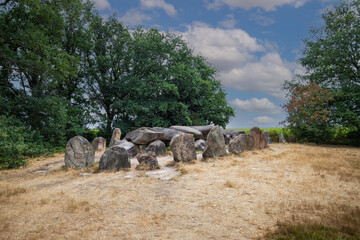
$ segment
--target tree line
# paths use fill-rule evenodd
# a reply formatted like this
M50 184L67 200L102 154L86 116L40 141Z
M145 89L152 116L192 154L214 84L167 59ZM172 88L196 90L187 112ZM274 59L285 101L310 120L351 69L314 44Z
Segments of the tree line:
M76 135L92 136L89 128L98 128L105 136L109 136L112 128L119 127L125 132L144 126L168 127L172 125L198 125L215 124L225 126L234 114L234 110L228 105L223 88L217 77L215 68L208 63L204 57L195 54L182 37L163 32L155 28L145 29L141 27L130 29L119 21L115 15L105 19L95 10L92 3L79 0L11 0L0 3L0 116L0 125L3 129L2 145L14 138L9 136L14 134L14 129L20 129L27 132L30 137L22 140L26 142L39 142L39 145L52 147L64 146L67 140ZM5 156L7 147L1 146Z

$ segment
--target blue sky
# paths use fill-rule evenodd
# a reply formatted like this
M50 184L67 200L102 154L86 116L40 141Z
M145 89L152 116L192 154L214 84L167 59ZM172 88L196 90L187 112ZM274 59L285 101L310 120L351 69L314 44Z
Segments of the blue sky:
M161 30L182 35L196 53L205 56L218 70L217 77L222 83L227 94L227 100L235 110L236 116L232 118L226 128L249 128L254 126L265 127L274 127L279 126L279 122L285 119L285 115L282 111L280 105L286 102L284 94L281 90L281 84L286 79L290 79L293 73L304 73L304 69L296 63L302 53L304 45L303 40L308 37L311 27L318 27L323 25L321 14L338 1L332 0L94 0L95 6L104 17L109 16L116 13L120 21L131 28L141 24L144 28L156 27Z

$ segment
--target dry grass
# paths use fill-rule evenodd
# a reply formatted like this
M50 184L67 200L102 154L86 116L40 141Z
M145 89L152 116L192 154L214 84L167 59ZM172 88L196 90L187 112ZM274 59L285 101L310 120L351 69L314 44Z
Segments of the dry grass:
M272 144L270 149L245 153L240 156L231 155L225 158L211 159L205 162L199 160L192 163L173 163L173 167L182 173L173 181L154 179L141 174L131 179L126 178L128 172L98 172L96 166L85 170L66 169L60 165L50 168L47 174L34 174L40 169L46 169L63 160L63 155L57 155L51 158L32 160L26 168L0 172L0 239L257 239L262 238L269 232L286 227L285 223L303 224L314 223L340 228L359 229L360 191L359 187L360 173L360 149L353 148L288 144L284 145Z

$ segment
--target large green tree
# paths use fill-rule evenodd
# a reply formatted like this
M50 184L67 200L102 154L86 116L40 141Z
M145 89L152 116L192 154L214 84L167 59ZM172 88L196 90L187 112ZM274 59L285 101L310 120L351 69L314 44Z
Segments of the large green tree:
M306 74L300 76L296 76L291 80L285 82L284 87L290 93L290 97L293 97L292 93L294 88L312 83L317 84L324 90L329 89L334 95L326 109L330 111L328 125L332 124L347 127L356 132L360 130L360 0L347 1L343 0L337 5L327 10L323 15L324 24L322 27L311 30L309 38L305 40L304 57L300 58L300 63L306 70ZM308 101L306 94L302 94L303 101ZM287 120L292 124L294 124L289 117Z

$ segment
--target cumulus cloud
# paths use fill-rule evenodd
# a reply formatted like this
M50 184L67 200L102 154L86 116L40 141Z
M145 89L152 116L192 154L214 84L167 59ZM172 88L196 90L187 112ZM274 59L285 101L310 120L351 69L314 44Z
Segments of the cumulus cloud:
M234 14L230 14L226 16L226 19L220 22L219 21L219 25L229 29L234 28L237 22L234 17Z
M141 12L137 9L130 9L130 10L126 12L123 16L119 18L120 21L130 25L137 25L141 24L145 21L147 21L151 20L151 17Z
M188 27L187 31L180 33L196 52L206 57L219 71L219 78L225 87L233 88L244 91L261 92L265 92L279 98L285 98L284 94L281 90L281 86L284 80L290 79L297 66L296 64L283 61L274 47L269 48L268 44L262 45L260 41L250 35L246 32L240 29L229 29L213 28L205 24L197 22ZM258 57L259 53L262 56Z
M215 0L211 1L209 0L205 0L206 8L209 9L218 9L224 5L226 5L230 7L231 8L242 8L247 10L253 8L261 8L267 11L272 11L276 10L277 7L280 7L284 5L292 5L296 8L303 6L306 2L307 2L311 0Z
M240 112L258 112L264 114L269 114L276 115L281 113L281 107L277 106L267 98L260 98L262 99L254 98L250 98L252 99L245 100L235 99L229 103L236 107Z
M175 16L177 15L177 11L173 5L165 2L165 0L140 0L141 6L142 8L147 9L159 8L164 10L168 16Z
M251 124L272 124L277 123L277 120L274 119L270 117L266 116L258 116L260 117L256 117L251 121L248 122Z
M99 10L103 10L109 8L110 10L110 2L109 4L108 0L92 0L93 4L94 2L94 7Z

